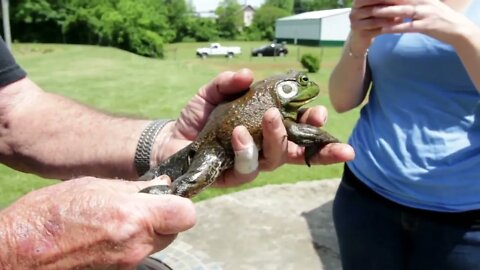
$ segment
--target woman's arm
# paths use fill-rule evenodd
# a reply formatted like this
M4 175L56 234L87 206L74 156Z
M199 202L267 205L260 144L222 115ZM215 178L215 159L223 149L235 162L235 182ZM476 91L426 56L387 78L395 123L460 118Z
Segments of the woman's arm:
M337 112L345 112L358 106L364 99L371 82L371 78L368 66L367 55L368 47L363 46L363 48L354 51L354 47L351 34L346 42L340 59L333 71L330 77L329 84L329 94L332 104L332 105Z
M351 31L349 36L345 43L341 58L334 69L330 77L329 86L329 93L332 104L336 111L340 112L344 112L354 108L361 104L365 97L371 82L371 78L367 60L368 49L376 36L381 33L383 27L397 23L397 18L384 18L376 17L372 14L376 8L385 6L384 1L380 0L354 0L350 15Z

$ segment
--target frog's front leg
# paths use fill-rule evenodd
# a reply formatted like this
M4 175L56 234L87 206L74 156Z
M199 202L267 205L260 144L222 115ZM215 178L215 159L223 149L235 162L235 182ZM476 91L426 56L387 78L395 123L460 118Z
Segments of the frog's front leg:
M307 124L297 123L288 118L283 121L287 131L288 139L292 141L301 146L305 146L305 161L308 166L310 166L310 159L322 148L326 145L330 143L335 143L339 142L339 140L327 132L317 127Z
M233 163L233 158L229 155L226 152L222 147L216 145L216 146L200 149L198 151L193 159L187 172L173 181L168 191L163 193L178 195L184 197L191 198L210 185L216 180L220 173ZM161 187L162 190L164 186L149 187L141 191L141 192L158 194L155 191Z

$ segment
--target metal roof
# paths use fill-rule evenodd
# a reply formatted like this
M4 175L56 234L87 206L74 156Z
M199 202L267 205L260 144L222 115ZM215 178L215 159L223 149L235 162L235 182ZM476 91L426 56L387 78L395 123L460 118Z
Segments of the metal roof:
M280 18L276 21L298 20L317 19L319 19L340 14L350 12L351 8L338 8L340 9L335 9L321 10L302 13L291 16Z

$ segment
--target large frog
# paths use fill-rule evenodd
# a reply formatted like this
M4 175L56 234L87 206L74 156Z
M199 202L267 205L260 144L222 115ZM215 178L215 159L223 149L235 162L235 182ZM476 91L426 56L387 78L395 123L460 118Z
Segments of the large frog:
M296 122L300 107L311 101L318 95L320 90L317 84L309 80L306 74L294 71L271 77L252 84L249 90L242 96L232 101L217 106L210 116L206 124L196 140L166 160L158 166L149 170L140 180L150 180L158 176L166 174L173 180L171 186L153 186L142 190L141 192L155 194L174 194L190 198L212 184L223 171L232 167L234 163L234 153L231 143L231 135L234 128L239 125L245 126L252 136L259 150L262 145L262 117L268 109L274 107L278 108L283 117L283 122L287 131L288 139L300 145L305 146L305 163L310 166L309 161L316 152L328 143L339 142L336 138L319 128L309 125Z

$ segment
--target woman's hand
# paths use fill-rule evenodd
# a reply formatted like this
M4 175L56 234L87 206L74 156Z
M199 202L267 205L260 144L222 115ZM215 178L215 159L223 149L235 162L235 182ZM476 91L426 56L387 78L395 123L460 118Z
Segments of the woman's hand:
M396 17L385 17L375 16L374 11L388 6L391 1L379 0L353 0L350 16L351 31L350 36L350 52L354 55L363 55L367 50L376 36L382 33L382 29L399 22L400 18Z
M396 4L382 7L377 7L372 10L372 15L381 18L390 19L399 18L397 23L382 27L382 33L398 33L417 32L425 34L447 43L454 44L462 32L474 26L473 22L469 20L460 12L452 8L441 1L435 0L398 0L393 2ZM461 10L467 7L461 6L455 6L456 9Z
M245 127L239 126L234 129L232 136L232 145L236 153L242 154L253 170L249 171L234 169L228 170L221 175L214 185L223 187L239 185L253 180L258 174L260 170L273 170L286 163L304 164L304 148L299 146L292 142L285 139L287 134L278 109L270 109L263 117L263 138L262 155L258 158L259 165L256 170L257 158L249 158L248 154L256 151L253 140ZM157 160L163 160L193 141L204 126L210 114L217 105L239 94L248 89L253 80L252 72L246 68L236 72L224 72L219 75L211 82L200 89L196 96L192 98L183 110L179 119L162 130L162 135L168 133L162 149L169 149L165 152L158 152ZM329 164L353 159L354 153L352 148L347 144L327 144L312 160L312 164ZM316 126L322 126L327 120L327 110L322 106L318 106L305 111L299 121Z

